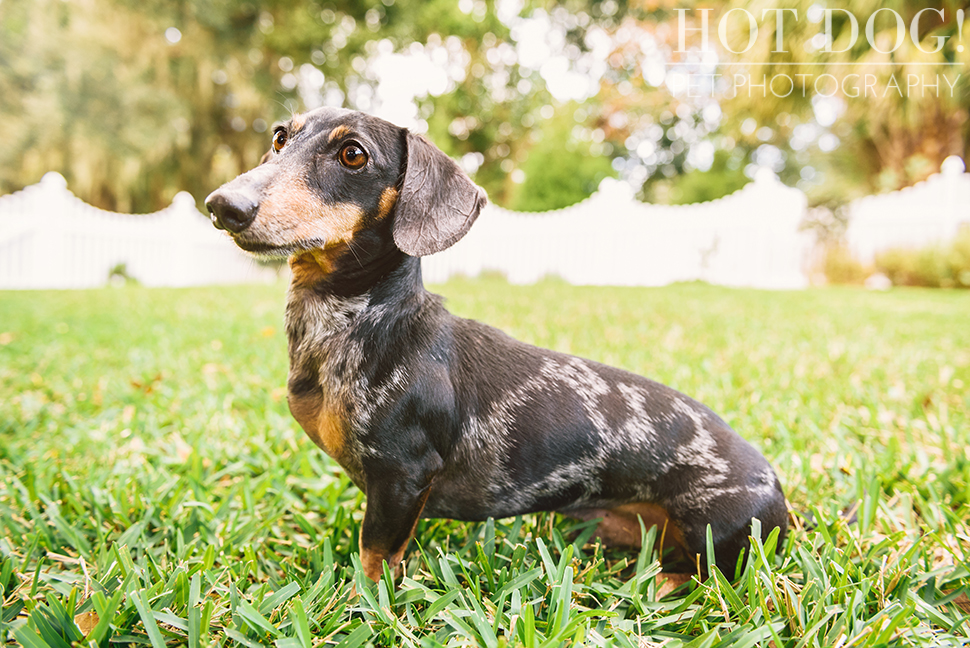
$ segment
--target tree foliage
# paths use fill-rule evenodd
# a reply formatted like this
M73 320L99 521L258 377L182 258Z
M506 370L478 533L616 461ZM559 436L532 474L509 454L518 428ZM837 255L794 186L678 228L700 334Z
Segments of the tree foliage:
M909 0L862 0L841 5L857 18L856 40L846 11L832 11L832 42L827 46L817 34L824 33L825 19L812 0L792 0L784 6L799 11L800 20L787 19L783 34L789 52L776 52L776 34L773 20L760 30L754 48L743 55L744 60L771 62L745 70L756 79L786 73L796 82L790 96L739 93L723 103L725 114L732 116L728 128L740 141L754 148L770 143L785 152L791 172L810 165L823 173L808 189L815 202L843 202L852 197L907 187L939 171L942 161L951 154L965 157L970 143L970 81L964 71L970 60L970 49L960 45L957 10L968 6L960 0L936 0L932 2ZM819 121L819 104L823 94L832 93L832 80L827 78L821 89L812 82L827 72L842 85L829 106L837 115ZM833 150L824 150L817 135L806 142L794 130L806 124L817 126L816 133L836 135L839 145ZM750 117L760 128L742 133L740 125ZM866 36L867 22L878 12L872 22L874 46ZM909 32L919 12L925 10L916 25L916 43ZM899 14L904 30L900 29L888 9ZM773 131L765 138L758 135L763 126ZM799 62L797 77L788 65ZM956 83L952 91L942 76ZM938 38L947 39L936 53ZM920 84L908 88L911 77Z
M563 208L581 201L593 193L604 178L615 175L608 158L597 151L597 143L590 138L584 138L577 120L585 122L585 114L575 105L571 104L566 106L550 119L545 121L541 129L535 136L536 142L529 150L528 155L521 167L523 178L512 190L511 208L520 211L541 211Z
M459 61L463 77L439 97L419 97L419 110L433 139L453 156L480 151L485 159L478 180L502 201L510 169L500 163L525 157L520 145L535 119L529 113L550 100L533 72L534 91L517 91L524 73L487 53L509 37L492 4L474 4L473 15L464 15L451 0L381 2L377 0L291 3L268 0L241 3L193 0L176 4L156 1L96 0L68 4L57 0L8 0L0 4L0 100L5 117L1 127L9 145L0 154L0 191L8 192L37 181L44 172L55 169L65 175L73 191L93 203L109 209L147 211L167 205L176 191L187 190L200 199L217 185L254 164L266 146L266 129L274 121L324 101L366 108L376 80L367 64L384 42L394 51L406 51L411 43L445 45ZM323 85L308 91L299 84L307 65L322 73ZM504 97L495 93L496 77L509 90Z
M855 195L906 186L937 170L946 155L965 155L970 136L970 81L961 73L954 93L887 93L859 99L837 98L826 106L833 119L820 119L818 96L811 88L784 96L732 93L722 80L697 97L684 90L678 71L714 71L726 77L738 69L755 78L792 71L819 74L838 64L842 74L874 74L882 88L891 75L959 73L970 60L970 49L958 50L957 0L932 2L866 0L846 6L863 22L878 9L897 10L908 26L920 9L942 9L943 21L924 14L917 37L923 50L932 50L938 36L950 37L938 53L926 53L907 37L893 54L880 54L862 35L849 47L850 26L838 12L833 22L833 54L815 44L821 25L807 16L818 8L812 0L793 0L784 6L799 10L800 19L786 23L788 52L777 52L772 20L762 21L752 49L734 56L717 41L717 19L730 9L745 9L758 16L773 4L761 2L534 0L520 3L492 0L306 0L294 4L277 0L145 0L4 0L0 5L0 130L6 146L0 149L0 193L35 183L47 170L61 171L77 195L107 209L147 212L167 205L176 191L188 190L200 200L214 187L254 164L266 147L270 125L292 112L325 104L379 111L387 79L415 89L413 117L437 144L463 163L497 204L550 208L586 196L606 173L616 173L639 189L643 199L664 201L714 197L730 192L758 166L770 166L784 181L804 187L816 203L837 203ZM678 11L686 10L692 28L702 7L711 6L712 65L692 42L688 52L678 52ZM524 60L523 47L539 44L568 68L561 71L589 79L590 88L566 97L542 62ZM406 66L422 57L447 74L440 86L421 88ZM894 38L896 25L885 15L875 23L877 44ZM408 57L392 74L377 68L389 55ZM688 175L728 161L733 167L687 181ZM555 123L565 113L583 118L568 126Z

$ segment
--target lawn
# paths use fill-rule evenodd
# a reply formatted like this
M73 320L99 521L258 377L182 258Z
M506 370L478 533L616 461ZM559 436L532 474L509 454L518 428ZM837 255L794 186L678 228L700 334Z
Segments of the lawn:
M289 417L285 399L286 361L282 285L170 290L129 287L91 291L0 293L0 640L29 646L161 645L450 645L792 646L970 645L970 292L907 290L875 293L852 289L767 292L690 284L659 288L576 288L554 280L519 288L488 277L440 285L453 312L497 325L520 339L631 369L685 392L710 406L770 457L788 494L796 527L777 556L771 539L753 550L744 571L733 584L720 573L658 599L658 564L652 552L628 553L589 542L590 528L550 513L478 524L425 519L408 549L404 578L366 583L355 551L364 497ZM840 512L857 506L855 518Z

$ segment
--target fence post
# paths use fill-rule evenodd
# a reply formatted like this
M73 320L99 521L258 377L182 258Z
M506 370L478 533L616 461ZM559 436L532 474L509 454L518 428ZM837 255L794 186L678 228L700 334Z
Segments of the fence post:
M197 240L200 217L195 205L195 198L190 194L183 191L174 196L172 204L169 208L172 231L175 235L171 238L172 252L172 285L180 287L193 285L195 261L192 256L192 250Z
M959 229L961 220L970 220L970 213L964 218L960 211L960 204L958 196L959 185L964 179L966 168L964 161L957 155L946 157L941 166L941 174L943 178L947 212L953 232Z
M63 176L55 172L47 172L39 183L37 199L27 217L40 224L36 229L33 248L30 253L33 257L33 270L27 285L37 288L65 287L64 282L69 270L68 245L70 230L74 225L71 218L74 214L71 203L73 195L67 188L67 182Z

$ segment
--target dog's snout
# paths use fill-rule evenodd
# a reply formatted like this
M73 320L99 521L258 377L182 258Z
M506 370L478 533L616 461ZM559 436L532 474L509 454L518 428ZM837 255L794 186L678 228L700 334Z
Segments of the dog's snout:
M232 233L238 233L248 228L255 218L259 204L244 192L221 189L214 192L207 198L205 205L214 218L213 223L217 228L227 230Z

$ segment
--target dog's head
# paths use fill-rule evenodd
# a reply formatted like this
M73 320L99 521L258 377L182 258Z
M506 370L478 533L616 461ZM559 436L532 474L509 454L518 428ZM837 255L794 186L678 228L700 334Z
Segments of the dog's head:
M398 250L415 257L439 252L457 242L471 227L486 202L486 196L451 159L423 137L366 114L334 108L321 108L296 117L275 128L271 148L257 167L218 188L205 202L215 226L228 232L240 248L267 257L313 256L321 265L334 264L344 255L362 262L361 254L374 256Z

